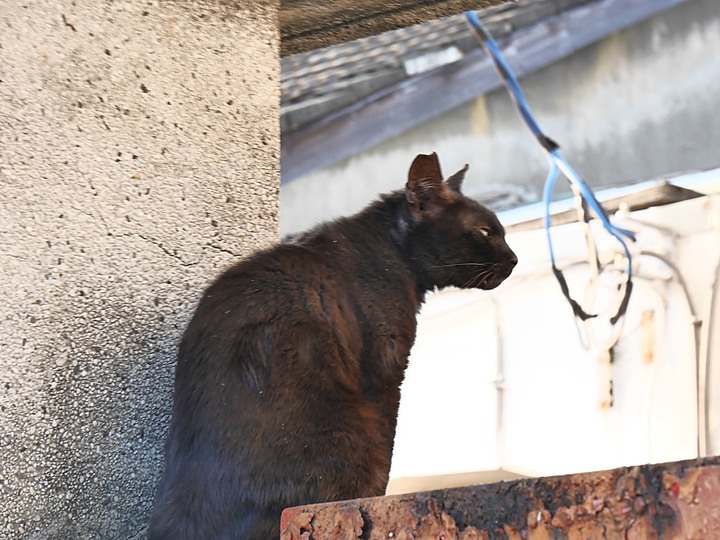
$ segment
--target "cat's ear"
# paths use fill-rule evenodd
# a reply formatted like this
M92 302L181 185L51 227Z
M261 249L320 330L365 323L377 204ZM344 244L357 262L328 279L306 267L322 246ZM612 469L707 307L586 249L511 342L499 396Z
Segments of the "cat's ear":
M469 166L468 164L464 164L466 165L447 179L446 182L450 187L453 191L460 192L462 184Z
M441 206L450 202L453 198L448 186L443 180L437 155L433 152L432 154L418 154L410 167L406 189L406 198L412 209L420 213L431 212Z

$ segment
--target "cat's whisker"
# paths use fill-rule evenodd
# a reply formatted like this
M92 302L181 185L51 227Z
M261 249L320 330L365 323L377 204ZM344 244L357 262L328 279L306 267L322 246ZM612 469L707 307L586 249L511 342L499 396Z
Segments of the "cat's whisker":
M469 262L464 263L457 263L442 265L432 265L431 268L445 268L465 266L471 266L486 267L495 265L497 263L487 263L483 262L479 263Z
M483 281L482 280L492 274L493 268L495 266L495 263L488 268L476 274L467 281L463 287L466 288L473 288Z
M498 266L497 263L493 263L486 269L480 272L470 279L466 285L466 287L473 288L480 284L483 281L489 278L493 278L495 276L496 270Z

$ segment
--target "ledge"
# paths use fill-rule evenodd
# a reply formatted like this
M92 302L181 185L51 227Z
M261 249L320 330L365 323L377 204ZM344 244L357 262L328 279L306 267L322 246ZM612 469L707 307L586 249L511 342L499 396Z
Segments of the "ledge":
M322 3L314 0L283 0L280 5L281 56L286 56L379 34L387 31L427 22L434 19L455 15L469 9L478 9L503 4L508 0L363 0L359 1L337 0Z
M578 539L673 539L706 540L720 537L720 456L697 460L622 468L606 471L536 479L527 479L468 487L289 508L283 512L281 522L282 540L341 539L408 539L412 538L458 540L502 538L536 540L556 538Z

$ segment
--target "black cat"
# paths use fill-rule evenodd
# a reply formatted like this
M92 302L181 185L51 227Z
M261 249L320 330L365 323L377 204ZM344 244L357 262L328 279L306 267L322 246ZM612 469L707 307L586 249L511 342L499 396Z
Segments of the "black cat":
M254 254L223 273L205 292L180 344L176 373L174 403L166 450L165 467L149 528L150 540L264 540L278 538L281 509L300 504L383 495L387 486L402 380L416 332L416 317L427 291L448 286L493 289L509 276L518 260L504 240L504 229L492 212L463 195L459 189L468 166L443 182L436 154L417 156L410 169L406 189L383 196L357 215L324 224L288 243Z

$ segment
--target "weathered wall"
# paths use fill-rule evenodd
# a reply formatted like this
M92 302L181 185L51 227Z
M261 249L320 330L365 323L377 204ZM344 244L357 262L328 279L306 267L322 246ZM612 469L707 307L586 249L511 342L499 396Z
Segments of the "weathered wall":
M0 355L0 539L141 538L162 464L162 450L170 407L174 357L178 339L206 282L236 257L277 239L279 93L277 7L274 2L114 0L0 0Z

